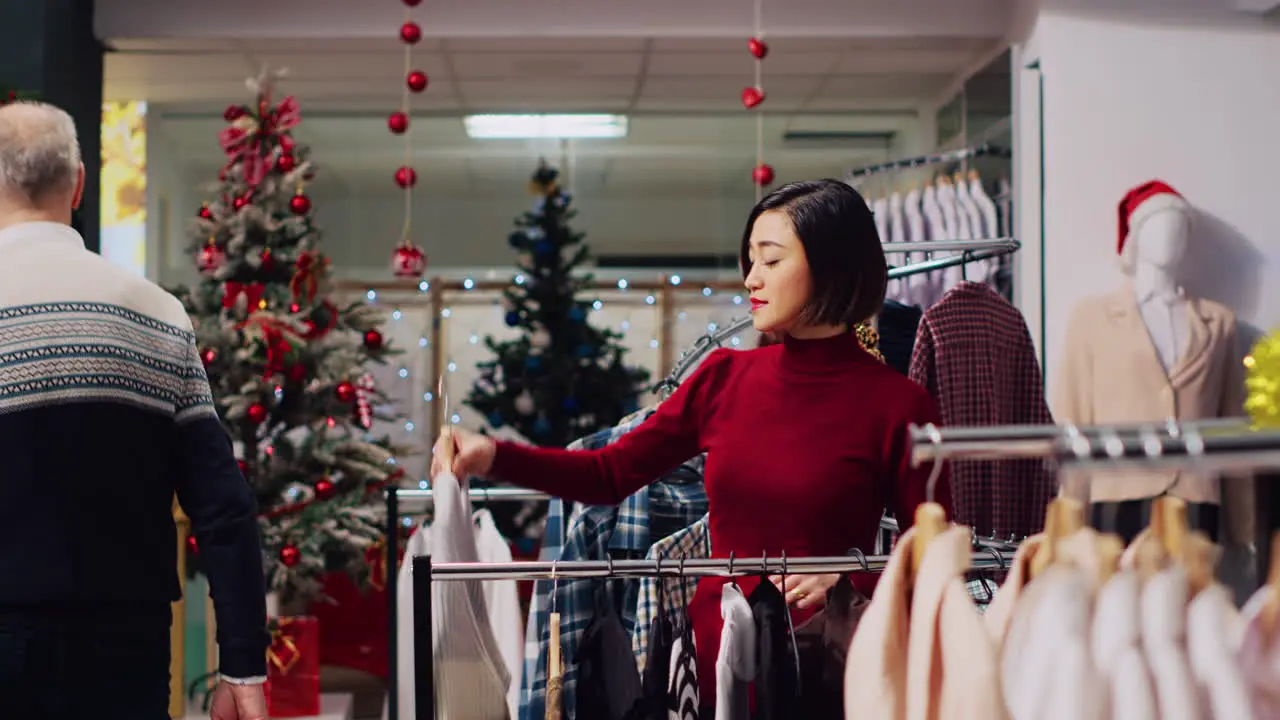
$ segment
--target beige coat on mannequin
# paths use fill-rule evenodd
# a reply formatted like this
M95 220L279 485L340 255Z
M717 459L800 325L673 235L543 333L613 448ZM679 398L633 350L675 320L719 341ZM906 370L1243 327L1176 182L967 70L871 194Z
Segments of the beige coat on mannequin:
M1235 314L1224 305L1200 298L1187 298L1189 339L1186 351L1166 375L1139 312L1132 286L1127 285L1115 292L1086 299L1075 308L1068 323L1059 377L1053 392L1052 408L1056 422L1082 425L1160 422L1172 418L1182 421L1243 416L1244 370L1239 354ZM1224 503L1217 477L1175 469L1094 472L1090 478L1090 502L1111 502L1155 497L1167 491L1190 502L1223 504L1224 526L1243 530L1252 524L1248 519L1247 499L1234 488Z

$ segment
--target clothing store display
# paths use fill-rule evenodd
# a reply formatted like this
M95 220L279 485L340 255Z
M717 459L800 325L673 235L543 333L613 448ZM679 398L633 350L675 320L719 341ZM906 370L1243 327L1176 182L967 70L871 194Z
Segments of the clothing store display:
M1090 506L1091 519L1090 524L1099 530L1117 534L1126 544L1131 543L1150 523L1151 508L1155 498L1109 502L1095 502ZM1219 537L1219 527L1220 509L1218 504L1186 502L1188 524L1190 529L1202 531L1212 540L1217 541Z
M413 592L411 558L431 555L440 562L441 550L433 550L435 538L448 537L463 528L438 528L438 533L424 526L408 539L405 549L405 560L400 567L397 588L397 628L402 639L397 645L397 711L411 718L416 707L414 650L412 640L415 614ZM516 717L519 703L519 684L515 681L522 669L523 634L520 624L521 609L515 580L489 580L481 582L486 617L505 669L511 678L506 695L510 717ZM508 563L512 561L509 545L499 533L490 513L482 509L472 515L472 527L476 552L480 562L493 563ZM445 622L463 621L457 618L445 618ZM454 515L445 515L448 522L452 523ZM433 597L439 591L433 587ZM387 707L382 716L387 717Z
M751 700L750 685L756 678L757 666L756 626L751 607L736 584L728 584L722 589L721 608L723 622L719 652L715 665L717 674L716 691L715 720L751 720L750 704Z
M1275 641L1274 635L1269 635L1264 620L1266 608L1277 601L1275 588L1269 583L1259 588L1241 610L1242 636L1237 653L1238 666L1243 674L1252 707L1254 720L1280 720L1280 644Z
M685 611L684 602L695 593L698 578L691 576L648 577L640 579L632 642L639 670L647 675L647 658L651 656L650 629L661 618L674 628L679 622L679 618ZM705 515L695 523L655 543L644 559L664 563L667 567L678 566L681 560L711 557L709 516Z
M549 504L547 528L540 553L542 559L562 561L605 558L606 554L638 557L651 546L650 536L663 537L685 527L707 512L707 496L702 482L704 457L696 454L649 486L634 492L620 503L583 508L564 532L564 503L558 498ZM549 636L548 619L553 584L556 589L554 602L562 617L560 640L566 658L573 659L581 634L593 617L594 584L588 580L537 581L526 628L525 659L519 720L536 720L543 716ZM617 442L645 422L657 408L646 408L613 427L575 441L568 449L574 452L595 450ZM568 718L575 718L576 663L565 666L562 682L562 708ZM625 627L630 627L634 619L639 581L623 581L621 616Z
M987 285L962 281L921 317L908 376L927 390L937 401L943 426L972 427L1019 424L1047 424L1053 422L1044 399L1038 356L1022 314ZM1040 458L958 462L952 467L951 484L955 504L954 519L986 537L1025 537L1041 530L1045 507L1058 488L1055 479Z
M171 293L88 248L77 230L57 222L20 222L23 214L10 211L0 232L0 410L0 448L5 459L0 506L0 608L12 615L19 638L45 638L63 648L63 633L48 629L48 614L130 618L145 612L142 625L168 624L171 602L180 598L174 492L201 548L200 566L217 598L218 669L227 678L259 683L267 675L266 585L262 570L263 551L253 489L245 481L211 391L192 324L181 303ZM33 682L62 686L78 674L80 658L60 663L51 649L22 673L53 672L51 677L29 676ZM150 666L128 673L110 667L116 696L144 698L152 692L156 669ZM109 656L106 645L122 636L104 628L97 651ZM124 657L141 657L142 649L125 642L114 648ZM14 682L5 665L20 659L0 657L0 683Z
M465 580L432 585L432 630L436 696L436 717L445 720L507 720L510 716L506 700L512 676L505 666L501 648L493 634L481 581ZM434 562L480 562L470 504L464 485L448 471L433 477L434 522L423 532L430 533L429 548ZM411 693L408 706L401 704L398 711L412 714L414 706ZM408 581L398 586L412 591L412 575ZM412 562L404 565L412 571ZM413 628L412 621L404 627Z
M1175 566L1157 573L1145 581L1140 600L1140 618L1144 655L1154 682L1159 717L1163 720L1198 720L1202 717L1185 645L1186 631L1186 611L1189 591L1185 569Z
M611 591L613 580L594 581L596 588L594 617L582 634L574 661L578 666L578 678L575 703L577 716L594 720L640 720L643 716L642 688L630 645L630 634L623 626L617 611L615 594Z
M1058 422L1088 425L1236 417L1243 413L1244 369L1236 355L1236 323L1234 313L1221 304L1200 298L1187 298L1189 337L1187 351L1169 374L1160 366L1138 309L1132 285L1126 284L1121 290L1080 301L1069 317L1052 408ZM1178 468L1097 471L1091 474L1090 502L1108 502L1153 498L1166 492L1194 503L1220 504L1218 477ZM1223 525L1249 523L1243 518L1232 518L1229 506Z
M1153 180L1134 187L1123 196L1119 206L1119 220L1116 250L1118 255L1125 251L1127 241L1135 234L1142 223L1156 213L1171 209L1175 209L1185 213L1190 213L1191 207L1184 197L1169 185L1161 181Z
M707 452L705 480L716 557L787 554L791 556L842 555L851 547L873 547L885 507L892 509L902 526L909 526L916 506L925 499L929 467L911 468L907 438L908 425L940 421L935 404L922 389L864 351L853 332L822 339L801 341L788 336L781 345L745 351L717 350L638 428L602 450L581 452L528 448L499 440L491 473L495 478L565 498L590 503L615 504L686 459ZM710 696L720 631L720 591L725 578L702 578L688 610L697 640L700 679ZM857 573L853 582L866 593L874 586L877 575ZM949 505L950 493L945 474L936 485L936 500ZM738 582L749 595L759 580L745 577ZM813 609L793 612L794 622L804 622ZM779 454L778 446L796 450Z
M895 546L851 642L844 672L844 706L846 717L903 718L980 718L998 720L1007 717L1001 697L997 651L963 584L963 564L969 556L969 529L956 525L929 541L921 567L916 570L913 584L908 565L915 541L915 529L904 532Z
M871 600L854 588L848 577L842 577L827 593L826 602L821 610L795 630L796 654L799 660L800 696L793 716L807 718L843 718L843 679L849 647L862 616Z
M1014 610L1026 584L1030 581L1030 564L1044 541L1042 533L1027 538L1019 544L1005 579L1000 585L984 614L984 622L997 648L1002 646L1013 618Z
M668 707L671 703L668 690L670 685L672 654L674 649L676 624L666 611L667 602L674 598L660 591L656 600L654 616L649 631L646 635L645 661L640 669L642 690L644 702L644 719L649 720L667 720ZM641 621L637 618L637 628Z
M1136 572L1122 569L1103 585L1096 598L1092 627L1093 657L1107 714L1113 720L1155 720L1159 717L1154 687L1142 648L1140 615L1141 582Z
M1249 718L1252 714L1248 690L1243 672L1236 661L1243 628L1240 614L1229 591L1223 586L1215 583L1196 594L1187 607L1187 621L1186 643L1193 676L1199 689L1201 718Z
M696 642L690 622L684 622L672 646L672 655L668 690L670 702L668 720L698 720L700 707L701 689L699 683L699 664L697 655Z
M919 307L887 300L878 317L877 324L879 335L879 348L888 364L903 375L908 375L917 332L922 313Z
M796 648L791 639L793 628L789 621L787 604L783 593L770 581L759 582L751 592L748 601L756 626L756 639L757 673L754 688L754 719L759 720L779 720L790 717L798 705L799 695L798 659Z

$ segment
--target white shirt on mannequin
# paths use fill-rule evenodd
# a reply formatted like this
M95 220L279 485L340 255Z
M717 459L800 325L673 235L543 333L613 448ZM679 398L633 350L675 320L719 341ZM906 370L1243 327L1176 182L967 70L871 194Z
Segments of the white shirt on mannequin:
M1133 243L1134 258L1132 266L1133 286L1138 309L1158 359L1168 375L1185 354L1190 338L1187 301L1177 279L1178 268L1186 249L1190 218L1182 211L1170 210L1158 213L1145 220L1126 243Z

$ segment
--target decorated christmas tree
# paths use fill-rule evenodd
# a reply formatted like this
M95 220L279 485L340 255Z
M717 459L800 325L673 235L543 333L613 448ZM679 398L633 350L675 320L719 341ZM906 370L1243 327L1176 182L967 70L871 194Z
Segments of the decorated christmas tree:
M248 83L255 94L252 104L229 106L224 115L227 125L218 138L227 160L192 224L192 257L204 277L197 287L174 289L192 317L199 345L221 417L237 449L243 473L256 492L266 556L268 586L285 602L306 603L319 597L326 573L345 569L361 582L382 571L383 512L378 490L401 476L390 439L371 436L375 420L395 419L374 411L387 403L364 368L371 362L383 362L393 351L380 333L383 312L361 301L341 307L330 286L329 259L317 249L320 236L305 189L315 170L308 148L296 142L290 132L300 123L299 106L292 96L273 101L274 77L264 76ZM191 563L198 567L199 548L189 547Z
M466 401L495 429L508 426L535 444L562 447L576 439L614 425L636 408L637 397L649 379L646 370L625 366L620 333L593 326L588 320L595 299L583 294L592 284L592 276L582 271L590 256L582 234L568 225L575 216L570 195L559 187L556 170L541 162L529 185L537 199L534 209L518 217L508 242L519 254L517 273L503 295L506 325L521 330L519 337L502 341L486 336L485 344L495 357L478 365L479 375Z

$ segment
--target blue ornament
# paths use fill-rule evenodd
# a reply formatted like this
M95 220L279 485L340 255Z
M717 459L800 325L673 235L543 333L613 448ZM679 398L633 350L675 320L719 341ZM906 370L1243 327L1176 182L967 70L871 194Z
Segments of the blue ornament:
M506 325L510 327L514 327L518 325L520 321L520 317L518 313L514 311L510 311L505 314L504 320Z
M578 358L591 358L594 354L593 348L590 345L584 344L576 347L575 353Z
M534 252L541 256L547 256L555 254L556 250L554 243L546 239L537 241L534 247Z
M500 412L495 411L489 415L487 419L490 426L496 429L502 427L504 420Z
M542 361L541 357L534 355L529 355L524 362L527 370L536 372L542 368Z
M569 309L568 315L570 319L576 322L581 322L585 317L585 312L580 305L575 305Z
M563 405L564 410L568 412L576 412L579 407L579 403L575 397L569 397L564 400Z
M550 431L550 423L544 418L540 418L534 423L533 430L534 434L540 436L548 434Z

